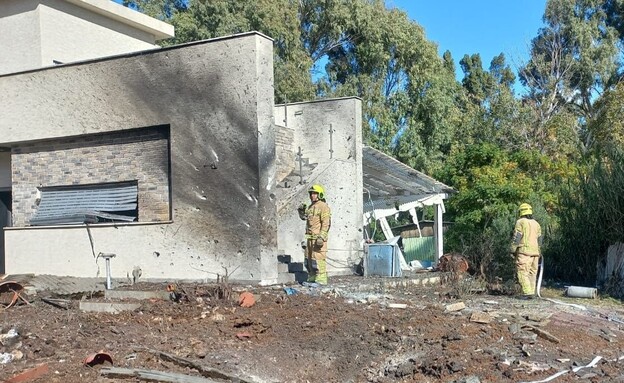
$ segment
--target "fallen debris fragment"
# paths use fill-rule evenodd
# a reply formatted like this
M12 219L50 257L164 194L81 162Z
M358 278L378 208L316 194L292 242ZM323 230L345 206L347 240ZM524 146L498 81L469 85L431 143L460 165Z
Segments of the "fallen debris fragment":
M449 305L448 304L445 308L445 312L449 312L460 311L464 309L466 307L464 302L459 302Z
M560 376L565 374L569 372L568 370L564 370L566 371L561 371L549 377L542 380L537 381L525 382L520 382L523 383L545 383L553 380ZM596 356L589 364L585 366L581 366L573 368L572 371L576 373L577 372L581 370L581 369L594 367L602 358L602 356Z
M0 345L5 346L9 346L17 342L18 340L19 335L18 331L14 328L13 328L8 331L8 332L4 334L0 334Z
M21 295L24 289L22 285L16 282L12 281L5 281L0 283L0 307L7 309L13 306L21 301L27 304L31 304L28 300Z
M171 300L177 303L182 302L189 302L190 300L185 290L181 288L176 284L168 284L166 288L167 291Z
M560 343L560 340L556 337L546 331L533 326L527 325L521 327L524 329L527 329L534 332L540 337L548 340L555 343Z
M293 288L287 287L286 288L285 286L284 291L286 294L287 295L293 295L297 293L297 290Z
M41 298L41 299L42 301L58 308L64 309L67 310L69 309L69 305L71 301L66 299L43 298Z
M474 312L471 314L470 321L473 322L485 324L490 323L492 319L491 315L485 312Z
M97 353L93 353L89 355L83 360L83 364L87 366L92 367L96 365L105 364L103 363L108 362L112 365L114 364L113 361L112 357L107 353L103 352L99 352Z
M397 303L388 303L387 307L390 308L404 309L407 308L407 304Z
M244 339L248 339L252 337L252 335L248 332L241 332L236 334L236 337L242 340Z
M45 363L38 366L25 371L14 376L3 382L5 383L23 383L31 381L46 375L49 371L48 365Z
M135 351L144 351L156 355L162 359L176 364L180 366L197 370L203 377L226 380L230 380L234 382L245 383L254 383L250 380L247 380L243 378L229 374L220 370L202 365L191 360L183 358L170 354L161 351L149 349L144 347L134 347Z
M105 367L100 370L100 375L110 378L124 379L133 378L154 382L187 383L217 383L216 381L204 378L175 373L170 373L154 370L135 369L114 367Z
M248 308L254 306L256 302L255 298L253 294L249 292L244 292L240 294L239 299L239 305L242 307Z

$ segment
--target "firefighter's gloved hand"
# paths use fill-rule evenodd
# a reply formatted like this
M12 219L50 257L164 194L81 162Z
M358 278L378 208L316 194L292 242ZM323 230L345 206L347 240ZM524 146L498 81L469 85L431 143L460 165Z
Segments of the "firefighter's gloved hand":
M317 240L316 238L315 243L316 247L321 248L322 248L322 247L324 243L324 242L323 238L319 237L317 237Z
M307 207L308 206L304 203L302 203L298 208L297 210L300 218L303 220L307 219L306 218L305 214Z

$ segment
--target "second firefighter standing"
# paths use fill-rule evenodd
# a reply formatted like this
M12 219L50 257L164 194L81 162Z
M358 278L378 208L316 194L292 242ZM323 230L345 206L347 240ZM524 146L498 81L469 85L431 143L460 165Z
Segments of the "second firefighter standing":
M308 283L314 283L324 285L328 284L327 265L328 233L331 226L331 210L325 200L325 194L322 186L315 184L308 191L311 204L309 207L303 203L298 209L299 217L306 222L306 234L305 232L306 244L305 265L308 272Z
M538 269L538 262L541 255L540 249L542 241L541 225L533 218L533 213L531 205L524 203L519 206L518 212L519 218L516 222L511 246L510 250L511 254L515 259L518 281L522 289L523 298L531 298L536 292L536 277Z

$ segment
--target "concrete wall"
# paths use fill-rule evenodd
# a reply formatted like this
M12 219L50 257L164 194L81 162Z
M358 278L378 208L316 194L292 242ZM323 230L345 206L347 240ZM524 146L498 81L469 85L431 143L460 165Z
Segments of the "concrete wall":
M4 106L0 119L0 146L20 147L25 141L42 140L143 127L170 125L173 222L164 224L130 224L113 226L99 225L90 226L95 252L117 253L113 263L114 277L123 277L138 265L145 278L213 279L227 271L232 279L271 282L277 278L277 230L274 185L275 174L274 155L272 41L256 32L218 39L123 57L0 77L0 105ZM7 273L49 273L61 275L94 276L102 267L95 263L86 228L53 227L49 228L13 228L6 231Z
M352 267L361 258L363 201L362 192L362 166L361 101L356 98L346 98L304 103L275 106L275 120L278 125L287 123L289 128L294 130L293 148L302 148L304 158L309 158L311 163L318 163L299 193L291 197L279 214L278 248L282 253L291 255L296 262L302 262L304 253L300 243L304 240L305 224L299 218L296 210L298 205L303 202L310 203L307 191L308 185L319 183L325 188L327 202L332 210L332 225L329 236L328 247L328 264L330 274L347 274L352 272ZM333 130L331 141L329 133L330 124Z
M53 60L65 63L97 58L156 48L154 36L144 31L138 30L120 22L92 12L62 0L45 0L41 5L39 10L41 34L41 61L44 66L53 65Z
M12 153L13 179L12 194L14 210L12 226L26 226L37 209L37 190L48 187L138 181L138 222L170 221L169 165L169 127L154 127L156 128L133 129L109 133L88 135L75 138L56 139L24 144L14 148Z
M90 0L1 0L0 5L0 74L11 73L54 65L54 61L67 63L156 48L157 33L159 38L169 33L173 34L173 28L167 24L126 8L113 2L94 2Z
M11 152L0 152L0 189L6 189L11 187Z
M41 46L39 16L39 12L37 8L37 1L33 0L2 0L0 3L0 74L16 72L21 70L41 67Z

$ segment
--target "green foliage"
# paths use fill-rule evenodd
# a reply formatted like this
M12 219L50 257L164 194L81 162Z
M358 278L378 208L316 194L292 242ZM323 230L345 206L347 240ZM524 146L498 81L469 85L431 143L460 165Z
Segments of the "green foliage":
M519 203L530 202L534 208L534 215L544 228L544 232L550 232L553 218L546 211L553 208L556 198L550 187L555 184L562 173L560 165L552 162L549 158L535 151L524 150L508 152L491 143L484 143L471 146L449 158L444 169L437 174L438 178L455 187L459 192L447 202L447 212L449 219L455 222L448 233L446 243L449 249L463 253L468 258L475 269L488 278L499 277L509 277L511 260L507 253Z
M587 171L579 171L577 182L571 182L562 193L560 205L557 211L560 221L555 243L549 254L553 261L552 267L564 278L588 283L595 283L596 269L597 262L605 258L608 246L620 242L624 242L624 150L620 147L612 146L604 150L602 154Z
M591 134L595 149L599 152L604 148L611 146L615 146L624 147L624 84L620 83L613 88L607 91L596 103L596 115L589 125L589 133Z

